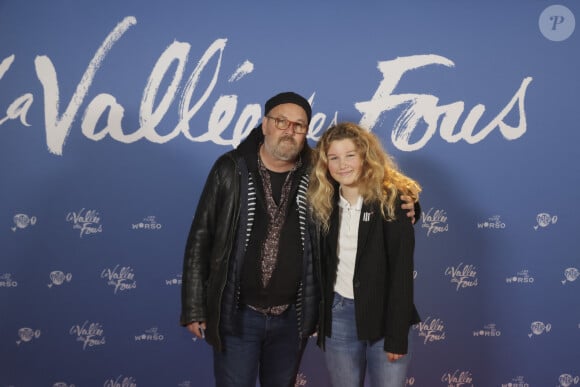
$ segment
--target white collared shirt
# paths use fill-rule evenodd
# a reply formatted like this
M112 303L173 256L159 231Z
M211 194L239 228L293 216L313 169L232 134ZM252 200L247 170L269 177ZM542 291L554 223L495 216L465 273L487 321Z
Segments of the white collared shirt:
M340 195L338 206L339 206L339 217L340 221L337 251L338 259L337 277L334 289L337 293L347 298L354 299L353 282L356 258L359 224L363 201L362 196L359 196L355 205L352 205Z

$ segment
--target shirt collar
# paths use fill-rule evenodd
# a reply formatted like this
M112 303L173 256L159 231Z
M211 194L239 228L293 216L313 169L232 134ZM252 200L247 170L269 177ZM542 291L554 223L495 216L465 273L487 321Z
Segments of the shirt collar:
M343 197L341 192L339 190L339 200L338 204L340 208L347 209L358 210L359 212L362 208L363 202L363 197L359 195L357 199L356 205L352 205Z

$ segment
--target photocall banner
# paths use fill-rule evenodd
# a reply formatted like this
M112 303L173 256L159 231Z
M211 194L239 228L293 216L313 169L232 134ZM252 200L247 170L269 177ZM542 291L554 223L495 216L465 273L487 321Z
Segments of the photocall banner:
M262 119L264 102L278 92L294 90L309 99L314 110L307 141L313 146L330 124L346 120L359 123L379 136L402 170L422 184L422 217L416 225L415 298L422 321L411 329L411 364L406 384L415 387L580 387L580 210L576 205L580 192L579 129L580 93L580 43L576 23L580 5L577 1L338 1L261 2L257 1L8 1L0 3L0 387L60 387L213 386L212 349L179 326L182 259L189 227L210 167L219 155L236 147ZM296 386L330 386L323 356L312 337L301 366Z

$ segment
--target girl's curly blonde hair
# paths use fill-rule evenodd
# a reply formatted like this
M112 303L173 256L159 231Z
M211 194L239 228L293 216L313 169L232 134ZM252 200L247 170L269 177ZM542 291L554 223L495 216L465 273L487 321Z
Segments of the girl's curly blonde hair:
M314 219L319 222L324 232L329 230L329 221L333 206L335 181L329 174L327 153L331 143L340 140L348 139L353 142L363 162L362 171L359 181L359 192L365 203L379 202L382 215L386 220L393 220L395 216L395 205L397 196L402 194L410 196L416 202L422 189L418 183L401 172L392 158L385 152L380 141L375 135L356 124L349 122L343 122L330 127L321 137L313 153L313 166L308 189L308 196L313 212Z

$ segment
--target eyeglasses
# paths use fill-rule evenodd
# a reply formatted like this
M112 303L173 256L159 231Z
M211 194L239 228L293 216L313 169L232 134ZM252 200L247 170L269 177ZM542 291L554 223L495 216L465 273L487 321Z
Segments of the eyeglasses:
M287 120L289 119L279 117L277 118L266 116L266 118L270 119L275 121L275 127L280 130L286 130L292 126L294 133L301 134L305 134L308 130L308 126L298 122Z

